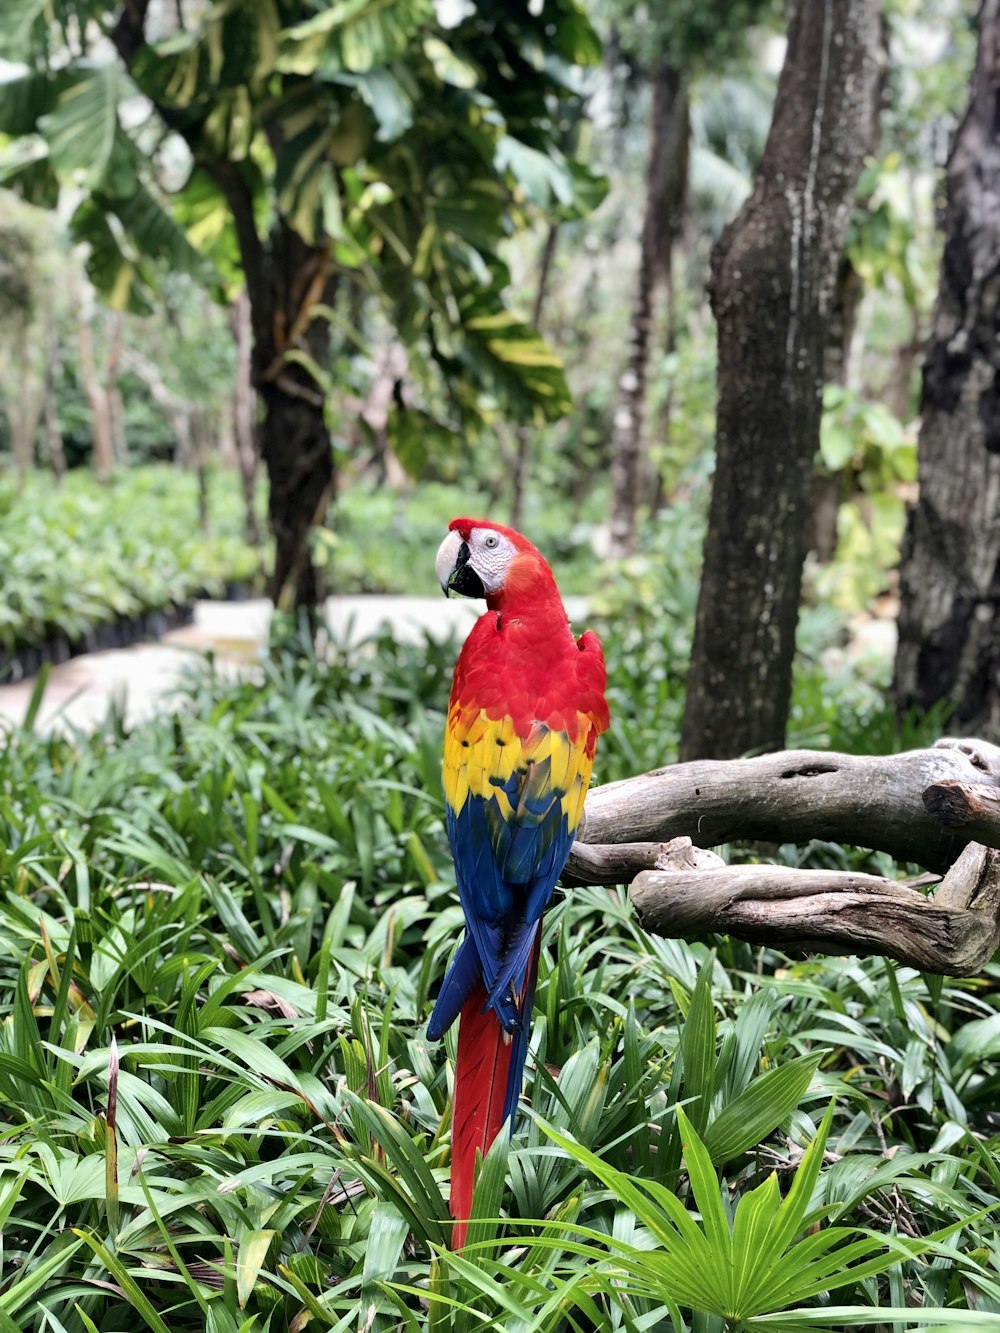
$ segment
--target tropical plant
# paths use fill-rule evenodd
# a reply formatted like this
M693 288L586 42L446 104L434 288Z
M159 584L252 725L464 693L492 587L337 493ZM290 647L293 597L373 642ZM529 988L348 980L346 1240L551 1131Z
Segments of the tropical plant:
M262 4L225 3L202 10L153 11L146 0L124 7L98 0L84 6L78 42L66 40L77 6L31 1L0 27L0 55L28 66L0 84L0 132L10 137L2 179L36 202L54 203L63 187L85 190L72 221L75 236L89 245L92 280L118 307L147 305L158 262L220 287L242 270L252 310L255 380L263 401L262 446L272 484L271 515L277 542L274 594L293 603L315 603L318 588L308 554L309 533L329 502L333 466L325 417L330 339L357 338L350 293L370 294L381 305L389 333L411 349L405 408L392 414L396 449L416 470L434 440L477 433L497 414L528 421L557 419L569 405L559 360L504 303L509 274L499 244L536 210L578 212L601 196L593 175L557 148L561 109L580 105L579 67L595 61L600 45L575 0L548 5L480 3L446 27L429 1Z
M945 983L878 959L793 959L735 942L687 943L643 935L622 894L594 888L567 893L550 916L543 945L529 1093L534 1115L485 1159L465 1253L448 1250L448 1046L428 1046L422 1023L459 929L439 789L439 743L453 647L433 643L405 646L386 638L317 658L309 640L241 682L199 671L182 691L178 712L127 734L115 713L90 737L10 731L0 752L0 1207L4 1233L0 1328L111 1333L126 1318L145 1329L298 1332L301 1328L595 1330L886 1327L996 1327L1000 1305L995 1215L1000 1198L992 1119L998 1068L996 967L977 982ZM628 682L634 645L608 636L612 677ZM628 727L647 700L623 687L615 700L620 725ZM660 746L633 727L639 765L658 761ZM605 777L626 761L609 749Z
M242 535L242 510L234 477L219 472L213 476L208 497L214 530L206 535L198 526L198 488L194 475L161 465L127 471L103 487L88 474L74 470L53 497L50 480L42 474L32 474L20 488L0 486L3 526L0 532L0 566L3 570L3 597L0 603L0 652L8 656L57 638L61 657L71 648L94 647L96 630L114 621L187 604L200 595L224 596L227 584L252 584L260 575L260 553L246 545Z

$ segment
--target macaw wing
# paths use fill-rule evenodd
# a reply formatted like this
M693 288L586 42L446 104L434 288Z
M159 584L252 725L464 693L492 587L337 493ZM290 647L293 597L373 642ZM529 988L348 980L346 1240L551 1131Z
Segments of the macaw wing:
M542 914L569 853L581 816L592 767L595 741L591 720L583 714L575 716L575 734L537 722L526 736L518 736L509 718L495 719L456 705L449 716L444 769L449 833L455 861L460 899L482 963L484 980L492 1002L500 1002L511 979L518 989Z

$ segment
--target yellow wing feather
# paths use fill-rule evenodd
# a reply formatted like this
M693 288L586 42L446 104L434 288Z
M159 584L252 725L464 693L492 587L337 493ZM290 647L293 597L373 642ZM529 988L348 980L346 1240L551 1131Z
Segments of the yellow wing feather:
M457 815L470 795L496 802L505 823L516 816L516 808L502 788L515 771L534 772L533 794L536 801L543 783L551 790L553 799L559 801L571 831L579 826L593 765L592 745L588 745L592 722L585 714L578 714L577 740L572 741L566 733L537 725L524 741L516 735L511 718L491 719L485 711L454 705L449 714L444 751L444 785L447 802Z

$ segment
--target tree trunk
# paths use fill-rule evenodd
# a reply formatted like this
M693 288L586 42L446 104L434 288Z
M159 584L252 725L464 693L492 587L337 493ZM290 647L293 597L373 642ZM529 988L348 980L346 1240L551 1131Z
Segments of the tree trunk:
M995 739L1000 733L1000 317L1000 0L984 0L979 17L979 46L968 105L948 161L945 241L937 305L923 373L919 463L919 496L909 513L901 563L901 603L894 687L899 713L949 700L956 706L951 726Z
M104 363L103 378L114 459L120 465L127 465L128 459L124 403L119 384L122 347L123 321L121 312L113 311L108 320L108 348Z
M260 544L260 535L256 512L256 480L259 457L259 447L257 435L257 402L251 374L252 332L250 302L245 288L239 295L232 308L232 320L236 341L237 357L233 414L236 449L246 512L245 529L247 542L254 547Z
M530 468L532 428L522 424L516 431L517 447L513 470L511 508L511 524L516 530L522 526L524 500ZM559 222L553 222L549 226L540 262L532 314L532 326L539 331L553 265L559 233Z
M199 531L205 536L209 535L211 527L209 479L209 468L212 441L209 421L204 407L199 404L194 407L191 413L191 431L192 457L197 480L198 502L198 519Z
M114 455L111 416L108 395L96 368L93 346L92 330L89 312L81 312L77 325L78 350L81 376L91 415L92 443L92 461L95 472L99 479L106 480L114 471Z
M323 376L329 339L327 323L311 317L316 303L332 304L334 280L331 276L329 246L311 247L279 217L265 242L258 233L252 195L236 164L223 158L199 159L222 193L232 213L250 305L253 336L253 382L265 406L260 445L270 480L269 521L276 540L276 557L271 589L276 606L285 609L316 607L320 597L320 581L309 550L312 528L321 520L334 492L333 456L324 413L325 393L311 367ZM109 36L130 71L146 43L145 24L150 0L136 0L123 8ZM197 150L199 127L160 102L155 104L163 120ZM272 123L272 151L277 147L278 127Z
M718 323L719 355L716 469L681 744L682 757L721 757L782 746L787 714L814 459L818 447L827 320L833 283L875 107L879 22L877 0L795 0L770 133L751 196L720 239L713 256L713 306Z
M43 387L43 421L48 461L53 470L57 484L61 483L66 471L66 460L59 418L56 388L56 370L59 356L58 335L54 319L50 316L46 319L45 334L45 369Z
M30 363L26 337L20 341L14 354L15 363L18 368L18 388L16 394L11 396L6 406L6 412L10 429L12 462L15 470L22 479L33 467L35 456L35 445L42 405L41 385Z
M656 288L667 280L671 264L673 245L680 229L686 192L689 130L688 105L681 74L662 56L654 70L645 205L636 290L632 309L627 366L618 380L613 426L612 493L610 556L617 559L629 555L635 548L638 508L643 494L645 478L644 409L650 341Z
M311 367L323 374L329 346L328 324L311 316L315 303L332 304L333 279L330 274L328 247L309 247L291 228L280 222L272 233L270 262L261 284L248 281L254 331L254 381L266 409L261 432L261 452L270 481L269 522L277 544L271 594L278 609L316 608L322 597L321 575L311 559L310 545L313 528L322 521L334 493L333 453L325 417L325 393Z

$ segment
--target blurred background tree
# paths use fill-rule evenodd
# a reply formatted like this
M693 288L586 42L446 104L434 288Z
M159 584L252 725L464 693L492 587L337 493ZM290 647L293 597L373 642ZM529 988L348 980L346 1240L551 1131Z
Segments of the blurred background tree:
M21 237L4 247L5 354L0 372L0 448L21 466L93 466L103 475L153 460L199 470L204 524L213 468L239 476L249 536L255 540L257 459L269 472L270 592L289 606L318 599L324 575L342 590L430 590L422 549L456 508L513 515L546 546L569 584L660 639L669 691L684 690L715 459L717 349L708 285L711 251L749 196L769 131L786 44L784 8L754 0L722 9L675 0L653 11L602 0L586 4L194 4L31 3L0 15L0 175L7 226ZM973 0L885 0L874 42L882 133L867 143L844 239L823 259L834 266L832 297L808 432L789 427L798 498L787 550L796 552L773 585L786 610L767 726L736 731L728 724L745 702L745 655L709 579L703 599L733 643L730 683L707 691L735 749L774 744L797 706L787 684L793 643L801 666L834 667L879 642L869 681L886 688L905 507L914 497L919 376L937 283L942 169L966 98L976 34ZM761 507L748 490L754 452L733 467L736 527ZM759 590L767 583L728 537L714 547Z
M997 300L1000 289L1000 3L984 0L978 19L978 49L968 104L948 159L944 243L937 303L923 368L919 446L919 493L909 510L901 569L901 609L894 684L899 711L929 708L944 701L956 705L952 722L966 733L996 735L1000 732L1000 329Z
M71 235L88 244L88 272L116 309L149 307L162 268L187 273L220 291L242 274L249 300L254 384L262 400L261 449L270 479L269 516L277 547L272 592L279 605L315 605L319 591L310 538L333 498L334 473L328 421L331 340L362 339L365 300L410 353L412 392L394 419L400 452L421 456L441 433L474 430L496 408L515 419L556 418L569 406L559 361L506 306L507 271L497 247L535 208L572 207L597 187L585 167L564 156L558 145L561 104L580 102L574 67L597 60L600 45L584 14L567 0L538 15L527 5L481 5L445 26L430 0L377 4L164 6L133 4L29 5L6 26L3 54L28 66L0 89L0 129L15 140L6 180L36 202L54 203L69 190L84 191L71 217ZM111 405L106 403L87 336L80 347L100 472L111 466Z

